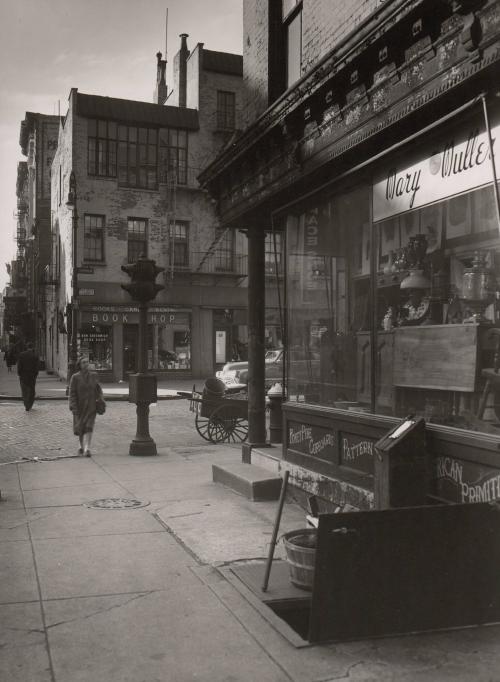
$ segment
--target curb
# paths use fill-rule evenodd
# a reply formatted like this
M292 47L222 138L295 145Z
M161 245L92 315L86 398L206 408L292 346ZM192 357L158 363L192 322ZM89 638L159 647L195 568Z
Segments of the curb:
M35 396L35 401L66 401L68 400L67 396L37 396ZM127 395L112 395L108 396L104 396L106 402L122 401L123 402L130 402ZM11 401L18 401L22 402L22 397L4 394L0 394L0 402ZM186 397L182 395L174 395L170 396L157 396L157 401L172 400L179 400L186 399Z

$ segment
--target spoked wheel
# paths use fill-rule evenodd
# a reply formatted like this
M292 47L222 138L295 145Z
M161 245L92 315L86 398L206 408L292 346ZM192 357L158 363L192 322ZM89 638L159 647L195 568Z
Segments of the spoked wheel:
M201 416L199 410L197 410L195 416L195 423L196 429L201 437L210 442L212 439L209 434L210 417L205 417Z
M241 416L241 408L228 405L221 405L213 411L210 417L208 427L208 439L215 443L226 442L242 442L246 440L248 433L248 420L246 416Z

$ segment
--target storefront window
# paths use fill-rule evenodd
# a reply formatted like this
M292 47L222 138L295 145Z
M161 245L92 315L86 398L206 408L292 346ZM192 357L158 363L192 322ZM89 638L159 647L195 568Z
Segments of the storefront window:
M359 188L337 199L307 208L298 218L288 218L288 328L289 350L289 393L293 399L339 407L358 406L357 395L367 391L366 368L358 367L357 344L364 348L365 341L358 333L369 334L369 299L370 245L369 196L368 188Z
M82 326L79 332L79 353L88 356L91 368L95 370L112 370L112 327L91 324L87 324Z
M500 251L499 228L485 133L478 124L464 130L462 126L430 141L432 145L414 158L404 154L374 169L371 185L336 193L303 209L299 217L289 216L287 223L288 272L287 283L289 356L288 391L291 400L400 418L410 414L423 416L427 422L478 432L500 434Z
M190 321L188 313L175 313L175 319L171 322L167 323L157 315L156 324L152 324L152 355L150 365L151 369L166 370L191 370L191 342Z

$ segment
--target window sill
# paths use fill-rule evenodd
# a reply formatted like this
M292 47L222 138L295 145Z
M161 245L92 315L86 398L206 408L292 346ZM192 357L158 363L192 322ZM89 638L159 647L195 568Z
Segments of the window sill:
M98 261L88 260L84 259L81 265L95 267L93 266L100 267L104 267L108 264L104 261Z
M149 188L137 186L127 185L118 183L118 189L133 190L142 192L157 193L159 192L159 187L153 188Z

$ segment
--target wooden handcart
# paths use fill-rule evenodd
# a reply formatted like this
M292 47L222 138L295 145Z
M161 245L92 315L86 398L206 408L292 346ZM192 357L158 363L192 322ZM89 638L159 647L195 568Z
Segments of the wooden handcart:
M228 393L223 383L216 379L207 379L202 393L198 392L194 386L190 398L190 410L195 414L195 427L201 437L210 442L215 443L230 442L234 443L246 441L248 433L248 400L246 392Z

